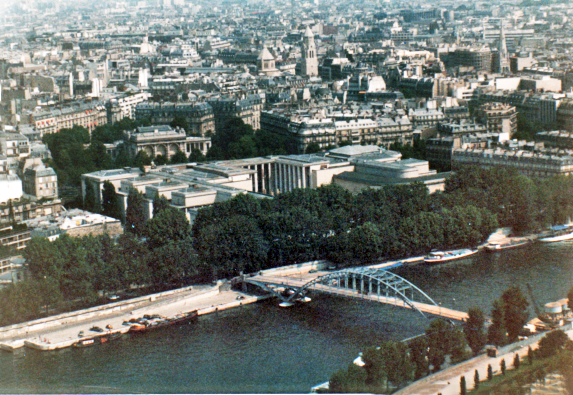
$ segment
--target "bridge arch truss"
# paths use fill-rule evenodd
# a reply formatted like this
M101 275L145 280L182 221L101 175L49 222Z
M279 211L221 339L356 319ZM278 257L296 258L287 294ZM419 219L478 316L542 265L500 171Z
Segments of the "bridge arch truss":
M302 285L295 285L291 282L279 283L274 283L266 281L259 281L255 278L244 279L249 283L254 284L278 296L283 302L290 303L303 297L309 290L344 296L359 297L391 304L396 304L400 301L406 306L426 316L420 309L417 304L432 305L439 309L438 304L419 288L407 280L393 273L383 269L363 268L351 268L330 273L316 278Z

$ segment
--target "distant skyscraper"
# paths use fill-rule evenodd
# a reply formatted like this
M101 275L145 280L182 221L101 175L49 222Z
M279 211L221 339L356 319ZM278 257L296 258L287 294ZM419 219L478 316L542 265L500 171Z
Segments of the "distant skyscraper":
M302 75L307 76L318 76L318 64L316 47L314 39L314 35L309 27L307 26L303 39L302 48L302 54L301 71Z
M498 62L497 67L499 73L506 73L510 72L509 56L504 32L503 19L500 24L500 33L498 45L498 52L499 58Z

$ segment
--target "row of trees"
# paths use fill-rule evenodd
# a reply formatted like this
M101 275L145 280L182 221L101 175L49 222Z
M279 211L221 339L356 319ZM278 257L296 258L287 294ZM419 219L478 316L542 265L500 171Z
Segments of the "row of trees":
M201 262L193 248L190 224L181 212L170 207L165 199L157 198L154 215L150 221L139 223L138 234L134 234L134 227L116 240L112 240L108 235L77 237L70 237L64 234L52 242L45 238L33 238L24 252L31 278L0 290L0 326L39 317L52 311L69 309L96 304L107 293L136 288L147 288L155 290L213 280L211 268ZM137 194L133 193L132 199L142 198ZM135 214L130 212L128 218Z
M432 371L438 371L444 363L448 354L454 364L462 360L467 356L466 348L467 344L462 330L441 319L436 319L431 322L424 335L414 338L407 343L390 341L384 343L378 347L371 347L364 350L360 356L364 364L362 368L354 364L333 374L330 380L329 391L333 393L363 392L376 393L386 393L391 386L399 388L410 381L419 379L427 375Z
M485 325L486 319L480 308L471 308L468 313L470 317L460 326L455 326L442 319L435 319L430 324L423 335L413 339L407 343L388 341L377 347L366 348L361 356L364 366L360 368L354 364L335 373L330 380L330 392L338 393L353 392L363 392L386 393L390 384L398 388L412 380L416 380L441 369L449 355L451 363L457 363L472 355L478 355L483 349L486 343L501 345L517 340L519 332L527 320L527 303L518 287L510 287L502 295L499 301L494 302L493 323L486 332ZM563 339L550 336L541 340L538 354L544 357L563 347ZM494 332L497 337L501 332L505 336L499 341L496 337L493 342L489 338ZM498 320L502 321L502 327L492 330ZM467 351L469 346L471 353Z
M516 170L499 168L489 169L468 166L459 168L447 181L445 193L437 195L441 200L443 205L450 208L461 204L472 205L485 208L490 212L496 215L500 226L510 227L519 232L529 232L538 230L549 225L565 223L573 216L573 202L570 198L573 192L573 178L562 176L537 179L519 175Z
M392 186L379 189L367 189L355 195L335 185L324 186L317 189L298 189L271 199L258 199L246 194L239 195L228 201L200 209L191 229L182 213L170 209L165 199L156 199L153 219L147 223L142 195L134 190L129 194L125 223L125 232L147 240L144 246L152 251L158 262L170 262L161 271L161 281L180 282L193 277L189 268L198 268L197 278L207 279L237 276L241 271L254 272L266 268L319 259L328 259L342 266L366 264L386 258L395 258L425 253L432 249L442 249L474 245L484 240L498 225L499 215L509 222L510 216L504 216L505 207L519 201L512 186L516 176L504 171L472 169L462 171L448 180L446 192L430 195L423 184ZM80 260L91 260L117 277L126 271L116 268L113 260L98 258L98 252L90 250L91 246L63 238L61 249L67 251L58 257L57 272L66 273L56 277L66 297L77 297L77 293L67 290L66 284L85 277L96 283L104 283L95 276L84 276L93 265L79 265ZM103 204L98 208L93 201L91 209L119 218L116 194L112 184L105 184L103 194ZM43 256L50 256L51 244L45 243L29 250L29 261L31 266L48 264ZM108 240L85 241L98 246L98 251L111 250L120 257L130 252L122 250L123 240L118 247ZM129 277L113 286L122 287L130 284L159 283L154 280L138 281ZM92 294L114 287L86 286ZM557 200L561 199L561 191L549 189ZM177 259L182 250L191 261ZM526 215L515 206L511 206L516 215ZM553 200L545 201L548 211ZM553 181L544 185L559 185ZM568 211L568 202L562 210ZM43 279L39 274L34 279Z
M569 338L566 333L559 329L550 332L540 340L536 351L529 347L526 360L527 364L522 363L519 354L514 354L513 363L513 372L508 375L508 367L505 359L501 359L500 366L501 378L493 383L493 369L490 363L487 368L487 385L482 386L477 368L474 374L474 388L472 392L478 395L495 393L513 395L524 395L530 392L531 383L545 381L545 376L551 372L559 372L564 379L569 394L573 389L573 343ZM460 394L464 395L468 393L466 378L463 375L460 379Z

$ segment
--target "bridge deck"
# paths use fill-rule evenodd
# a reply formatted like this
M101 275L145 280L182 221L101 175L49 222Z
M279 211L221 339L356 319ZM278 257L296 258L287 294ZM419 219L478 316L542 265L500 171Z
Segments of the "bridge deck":
M356 290L329 286L317 283L308 288L315 291L348 297L363 299L410 309L411 307L399 298L380 296L374 293L370 294L363 294ZM300 279L289 277L254 276L246 279L247 282L256 282L263 283L268 285L277 286L288 288L300 288L309 282L309 279ZM422 312L451 319L462 321L467 320L468 316L466 312L459 311L439 306L413 301L412 303Z

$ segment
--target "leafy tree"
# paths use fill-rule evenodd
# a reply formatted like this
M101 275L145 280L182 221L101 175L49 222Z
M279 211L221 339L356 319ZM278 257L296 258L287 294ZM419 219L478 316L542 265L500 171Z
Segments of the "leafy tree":
M488 381L491 381L493 378L493 372L491 364L488 364L487 371L487 377Z
M256 145L254 133L252 126L245 124L241 118L236 117L229 120L226 126L217 131L212 138L212 146L206 155L210 159L238 159L253 156L256 151Z
M364 364L363 368L366 370L366 378L365 383L368 385L380 386L384 384L388 377L389 369L386 365L386 361L383 354L379 348L373 347L369 347L362 352L361 358Z
M166 156L159 154L153 159L153 163L155 163L155 165L160 166L166 165L168 163L168 159Z
M128 192L127 205L125 217L125 231L138 236L144 236L146 232L145 223L144 201L143 196L137 189L133 188Z
M506 371L506 364L505 359L502 359L500 363L500 367L502 375L505 375Z
M318 143L314 142L309 144L308 144L305 150L305 154L310 154L317 153L321 151L320 145Z
M166 241L164 244L156 246L152 251L152 256L149 265L153 275L153 282L158 285L163 286L166 284L177 285L182 284L191 279L198 278L200 274L200 266L197 261L197 256L192 247L191 241L187 239L182 240ZM161 215L167 211L162 211Z
M408 348L403 342L393 342L389 341L384 343L380 348L385 364L387 371L387 379L399 388L414 377L415 366L409 357L408 352Z
M156 192L153 199L153 216L155 216L162 211L168 209L172 208L169 204L169 202L166 197L162 195L160 196L158 192L156 190Z
M255 132L255 136L257 151L259 156L276 155L283 155L300 154L298 144L295 138L290 136L286 136L275 133L262 130L258 130Z
M474 378L474 388L477 389L479 388L480 378L479 373L477 369L475 369Z
M485 331L485 317L482 311L478 308L470 308L468 311L468 320L463 324L465 337L474 355L477 355L484 347L487 341L487 335Z
M139 151L134 159L134 166L139 167L137 168L143 169L143 166L147 166L151 165L152 161L152 159L148 154L148 153L143 150L142 150L140 151Z
M538 355L542 358L546 358L555 355L559 351L565 348L567 344L571 344L571 341L565 332L561 329L557 329L550 332L539 341Z
M492 319L492 323L488 329L488 342L497 346L501 346L507 344L507 338L506 331L504 323L504 316L503 307L502 303L498 300L494 301L491 313Z
M153 274L150 268L151 255L147 246L143 241L138 239L133 233L127 232L118 238L118 244L119 250L116 256L123 261L125 268L122 274L124 283L128 287L132 285L137 286L141 286L147 284L151 281Z
M509 342L514 342L518 340L519 333L527 322L528 316L527 307L530 305L518 286L511 287L503 293L501 299L503 304L504 322L504 326L507 332Z
M450 329L447 323L441 319L437 319L432 321L430 325L426 330L426 336L428 340L428 358L429 362L433 367L434 372L439 370L445 361L445 357L447 353L447 346L443 339L448 336L448 333Z
M188 161L188 159L184 152L183 152L179 150L171 157L170 162L172 164L176 164L187 163Z
M175 116L173 120L171 121L169 125L174 128L179 127L183 129L187 134L191 129L188 122L186 118L178 115L179 116Z
M147 221L145 233L147 238L148 245L152 249L168 244L170 242L176 242L189 239L191 232L189 223L184 213L171 207L168 207L161 210L148 221Z
M114 167L114 163L110 156L108 155L105 147L102 142L97 141L92 142L87 150L87 154L90 156L91 162L88 167L99 170L104 169L111 169Z
M534 364L533 363L533 359L534 357L533 352L531 346L528 346L528 352L527 356L529 364L530 365Z
M365 224L354 229L349 236L349 242L352 247L353 254L361 263L372 263L376 260L379 259L382 252L382 236L379 229L373 223L365 223Z
M329 381L329 393L347 393L360 392L364 388L366 380L366 372L363 368L359 367L354 364L350 364L346 370L341 370L333 374L333 375Z
M102 194L102 214L112 218L121 219L121 211L117 194L114 186L110 181L105 181L103 185Z
M263 234L256 221L243 215L237 215L227 218L223 218L215 225L209 225L197 230L193 243L200 259L215 268L219 277L236 276L242 271L249 273L259 271L266 260L268 248Z
M84 209L88 211L93 212L99 213L101 211L99 205L98 199L96 196L96 192L93 186L90 182L86 182L85 186Z
M427 375L429 372L429 366L427 356L428 342L425 337L418 337L409 342L410 357L415 366L414 380L416 380Z
M194 162L198 163L202 162L206 160L206 158L200 150L196 148L193 148L189 156L188 161L190 162Z

